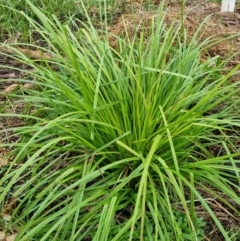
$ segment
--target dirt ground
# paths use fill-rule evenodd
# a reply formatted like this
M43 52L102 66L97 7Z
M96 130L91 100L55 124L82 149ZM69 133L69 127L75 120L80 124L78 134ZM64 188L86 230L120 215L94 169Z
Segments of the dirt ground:
M220 43L212 46L205 52L205 57L203 53L203 60L209 56L214 56L219 55L223 58L226 58L231 55L240 51L240 7L236 7L234 13L220 13L220 4L207 2L200 0L191 1L188 1L184 9L185 16L184 23L184 28L187 30L188 36L193 36L200 25L203 24L201 32L202 35L200 41L203 41L209 38L216 41L221 41ZM138 24L141 31L141 24L144 27L154 19L158 17L158 11L142 11L139 4L137 2L136 4L134 17L131 13L125 13L117 18L114 25L110 26L109 31L118 36L122 34L125 31L126 27L130 33L135 27ZM180 8L179 4L175 3L170 4L169 1L167 13L166 22L170 24L174 21L180 21ZM229 67L232 67L239 63L239 59L240 55L238 53L235 58L228 63ZM159 0L154 2L158 4ZM224 41L222 40L227 38L230 38Z
M219 43L208 48L202 55L202 61L209 57L219 55L224 59L235 53L235 57L228 61L227 68L231 69L239 63L240 55L240 8L237 6L234 13L220 13L220 4L197 0L187 1L184 11L186 15L184 22L184 26L189 36L193 36L196 30L203 22L207 18L203 24L201 41L211 37L215 40L219 40ZM158 11L143 11L140 1L134 1L134 16L127 8L121 14L117 14L112 25L108 27L110 32L118 36L124 34L126 26L129 32L132 32L137 23L140 32L153 18L158 18ZM31 88L31 85L24 85L20 86L16 83L16 79L22 78L24 73L18 70L12 70L8 68L0 67L0 108L4 103L9 102L8 94L21 88ZM240 217L236 217L229 212L223 203L219 203L210 195L206 193L205 195L211 208L214 209L217 216L226 229L240 230ZM205 240L214 241L223 241L224 239L202 207L200 205L197 209L198 215L203 217L207 222L206 236ZM170 23L176 20L180 21L180 7L177 1L169 1L166 19L166 23ZM27 67L20 64L14 59L4 56L1 51L7 52L0 47L0 66L9 65L22 69ZM6 141L15 141L9 138L9 133L2 133L0 136L0 167L6 165L5 155L8 150L1 148L1 142ZM24 125L22 121L16 118L8 119L2 118L0 121L0 129L4 129L18 125ZM24 49L20 49L21 52L31 57L36 59L41 57L39 53L35 51L27 51ZM14 105L7 111L14 113L20 113L23 107ZM113 47L116 45L116 39L111 36L110 41ZM240 76L236 75L232 81L240 81ZM159 5L160 0L155 0L154 5ZM8 42L7 36L5 36Z

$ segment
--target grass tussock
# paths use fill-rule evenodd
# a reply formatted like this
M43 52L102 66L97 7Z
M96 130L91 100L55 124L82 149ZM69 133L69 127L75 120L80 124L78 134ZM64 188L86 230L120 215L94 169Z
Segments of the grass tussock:
M89 20L75 35L67 25L63 25L55 18L49 19L32 4L27 2L41 21L41 24L24 15L31 24L48 44L49 48L40 50L51 54L52 60L44 60L40 63L30 59L13 47L16 59L35 70L26 72L29 78L21 81L34 83L37 88L27 90L19 95L12 95L32 108L26 108L26 113L17 116L25 120L26 126L12 128L21 139L14 145L13 160L0 181L1 190L0 203L4 203L9 194L16 202L5 230L15 230L18 234L16 240L94 240L98 241L137 240L200 240L204 239L203 222L195 210L195 205L201 205L216 224L226 240L231 240L228 234L198 187L208 192L239 216L239 210L231 203L240 204L239 195L235 192L239 183L238 153L235 143L238 135L239 119L239 98L237 98L239 83L229 83L228 78L237 73L238 66L225 76L221 74L225 63L220 61L218 57L211 58L204 62L200 62L201 50L207 43L198 44L196 35L190 41L178 25L165 26L162 7L156 22L152 22L148 39L142 34L137 33L132 40L118 38L118 47L113 49L108 42L108 32L100 36ZM213 152L213 147L218 147L219 153ZM223 199L219 193L229 198Z

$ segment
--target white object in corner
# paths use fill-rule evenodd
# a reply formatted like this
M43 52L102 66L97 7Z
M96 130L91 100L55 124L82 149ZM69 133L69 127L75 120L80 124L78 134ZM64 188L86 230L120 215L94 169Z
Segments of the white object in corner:
M222 0L221 8L221 12L234 12L235 4L236 0Z

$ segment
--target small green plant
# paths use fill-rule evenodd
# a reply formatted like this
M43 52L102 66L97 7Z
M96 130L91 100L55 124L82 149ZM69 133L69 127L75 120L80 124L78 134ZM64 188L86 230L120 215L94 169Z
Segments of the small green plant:
M177 223L180 229L182 230L183 234L183 240L187 240L191 241L193 236L194 236L191 229L189 229L188 220L187 216L184 214L180 212L175 212L175 215ZM202 217L200 218L196 218L194 222L196 239L200 241L200 240L204 240L205 235L204 234L204 228L206 227L206 223Z
M0 181L1 190L0 201L3 212L7 197L16 201L5 230L17 230L18 235L15 241L36 240L72 240L114 241L123 240L135 241L152 240L199 240L202 236L203 221L198 219L194 209L196 201L205 209L227 241L231 237L223 227L199 189L203 190L223 202L227 208L238 215L239 211L231 203L240 203L240 198L234 190L239 172L237 166L239 154L234 144L238 137L240 99L237 95L240 83L229 83L228 78L237 73L239 65L226 75L220 75L225 63L217 60L219 56L200 62L201 50L208 42L198 43L197 34L190 40L185 34L181 35L181 28L174 23L170 26L165 25L162 5L156 22L151 22L151 29L147 40L142 33L136 32L131 40L118 37L118 47L112 48L108 41L110 33L102 31L102 35L96 30L86 12L88 23L82 21L76 35L67 24L62 25L56 17L49 18L29 1L27 1L32 10L41 22L34 20L23 13L29 22L48 44L47 48L29 45L35 49L49 53L53 59L43 59L40 63L28 58L12 46L8 46L15 54L13 58L29 67L24 70L26 78L19 81L35 84L36 88L27 90L21 94L12 94L15 100L31 106L31 111L16 115L26 121L26 126L10 128L21 139L16 143L6 143L15 150L11 153L11 162ZM216 146L225 151L220 155L216 155L211 150ZM220 193L229 198L223 200ZM13 116L6 113L2 117Z
M229 236L231 240L232 241L236 241L240 240L240 228L239 227L237 228L231 228L228 230L227 231Z

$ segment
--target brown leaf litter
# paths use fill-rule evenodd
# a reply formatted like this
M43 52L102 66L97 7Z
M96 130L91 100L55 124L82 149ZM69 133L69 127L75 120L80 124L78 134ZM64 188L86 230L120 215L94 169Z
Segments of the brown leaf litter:
M238 52L240 51L240 15L237 8L235 13L220 13L220 5L211 3L201 3L195 6L191 5L184 8L185 17L184 22L184 27L190 37L194 35L201 24L202 24L202 28L199 34L201 37L199 41L203 41L209 38L213 41L218 41L220 42L211 46L203 53L203 59L212 56L220 55L222 58L226 58L231 55L238 53L228 64L229 68L235 66L239 61L240 56ZM157 11L140 11L138 10L133 14L128 13L121 16L116 20L115 24L109 27L109 31L111 35L109 39L110 44L114 47L116 47L117 41L117 36L127 36L131 39L137 29L138 32L146 31L147 28L150 29L151 21L161 17ZM175 21L176 23L180 21L181 16L178 7L169 7L166 13L165 23L169 25Z

